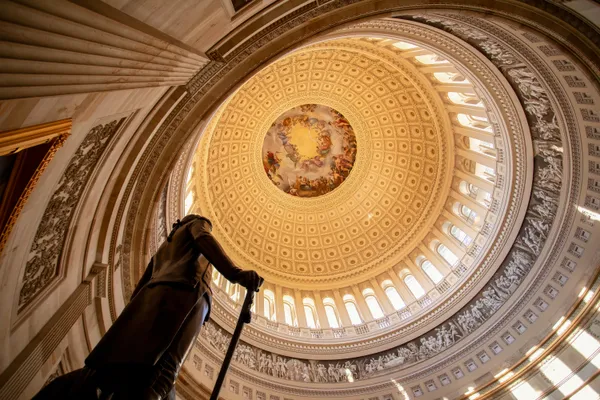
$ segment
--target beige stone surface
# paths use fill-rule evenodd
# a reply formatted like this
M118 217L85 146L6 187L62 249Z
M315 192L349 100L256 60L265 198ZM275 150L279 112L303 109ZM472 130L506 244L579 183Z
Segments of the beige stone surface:
M102 0L107 4L201 51L205 52L237 26L253 14L245 14L240 17L233 19L228 8L224 3L230 0L176 0L167 2L160 0ZM261 0L258 5L252 7L252 12L258 12L276 0Z
M46 203L71 156L90 129L98 123L134 113L135 117L117 139L116 145L93 184L96 187L103 187L112 171L111 167L119 158L133 133L150 109L166 90L165 88L156 88L117 92L113 92L34 100L13 100L2 104L6 111L3 115L3 126L18 127L50 121L58 118L73 117L72 133L49 166L26 204L12 234L0 259L0 281L3 287L11 289L0 291L1 303L14 306L2 307L0 318L8 323L0 325L0 340L3 356L0 362L0 370L4 369L39 331L86 275L95 257L103 255L88 254L87 239L94 215L93 211L102 196L102 191L94 190L87 193L90 197L86 200L84 208L81 212L82 222L76 225L83 230L73 235L76 239L72 247L73 253L66 265L66 277L56 290L52 291L36 309L23 321L17 327L13 325L18 319L14 305L18 295L19 281L26 259L31 241L36 231L38 222L46 207ZM26 224L19 221L37 221Z

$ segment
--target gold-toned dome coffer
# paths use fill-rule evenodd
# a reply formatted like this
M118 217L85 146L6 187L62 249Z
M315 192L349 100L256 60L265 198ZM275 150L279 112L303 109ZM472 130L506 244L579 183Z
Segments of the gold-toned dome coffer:
M338 111L322 104L303 104L286 111L272 124L265 136L262 151L262 160L266 175L276 187L288 194L299 197L317 197L333 191L347 179L354 165L357 151L356 136L350 122Z
M364 40L340 39L306 47L276 61L255 74L222 105L205 129L195 154L197 199L195 207L214 222L216 236L233 259L241 266L259 270L268 280L324 287L348 278L355 279L387 270L414 249L430 230L441 211L449 189L453 163L453 146L449 119L437 94L428 80L406 60L386 58L379 47ZM308 145L295 142L295 133L283 135L277 126L289 117L307 115L308 121L289 119L291 129L305 130ZM309 181L325 176L324 188L301 184L304 168L314 175L305 176ZM294 163L293 143L305 154ZM328 143L327 134L311 127L327 126L332 143ZM316 105L315 111L307 111L310 104ZM329 153L318 153L330 147Z

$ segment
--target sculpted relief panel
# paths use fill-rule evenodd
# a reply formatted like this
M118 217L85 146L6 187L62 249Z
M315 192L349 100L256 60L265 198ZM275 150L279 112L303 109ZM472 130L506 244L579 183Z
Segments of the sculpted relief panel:
M81 196L99 160L111 139L127 118L123 118L93 127L75 152L58 183L56 188L50 199L42 217L29 253L19 293L18 308L19 312L28 306L40 292L44 290L58 275L60 258L64 247L68 229Z
M233 360L257 372L284 379L307 382L322 382L335 383L348 381L350 375L353 380L368 379L397 367L404 368L432 357L446 350L479 327L499 309L518 287L534 262L531 254L517 249L513 254L513 259L507 264L503 273L496 277L483 291L480 297L447 322L441 325L432 332L397 348L366 357L328 361L294 359L266 351L247 344L238 345ZM224 355L231 339L230 335L219 327L211 320L202 331L202 339L218 352Z

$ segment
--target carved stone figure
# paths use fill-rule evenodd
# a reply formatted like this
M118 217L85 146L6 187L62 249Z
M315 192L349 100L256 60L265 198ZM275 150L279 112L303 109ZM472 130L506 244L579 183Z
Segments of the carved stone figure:
M468 27L453 21L446 20L441 18L433 17L429 15L416 16L428 22L437 23L441 24L448 29L456 33L459 33L469 38L479 40L487 39L488 36L477 30L473 28Z
M536 255L540 254L543 238L541 234L535 227L528 223L523 230L523 234L517 239L516 244L520 245L523 248L529 250L532 254ZM520 283L520 279L518 277L510 276L508 278L514 283Z
M550 121L545 119L539 118L534 125L535 130L538 134L540 138L548 141L552 141L561 142L560 129L556 121L556 115L553 115Z
M497 292L499 293L503 292L508 295L512 294L513 289L512 287L512 283L504 276L499 276L495 281L496 285L501 291ZM505 297L508 298L508 296Z
M483 300L484 304L488 307L494 312L496 311L502 306L503 302L500 298L496 293L496 292L493 288L489 287L482 293Z
M534 73L533 73L526 68L516 68L508 71L508 75L513 78L513 79L518 86L524 96L530 98L547 100L547 96L546 92L537 79Z
M319 363L317 369L317 382L326 382L328 381L327 374L327 370L325 366L321 363Z
M450 335L453 343L458 339L462 337L462 335L458 332L458 328L456 326L453 322L449 322L448 326L449 324Z
M485 319L483 315L480 311L478 307L475 305L471 305L471 314L473 317L475 319L482 323L486 320Z
M482 49L501 64L500 67L505 66L512 66L518 63L519 61L514 55L502 47L499 43L489 40L479 43Z

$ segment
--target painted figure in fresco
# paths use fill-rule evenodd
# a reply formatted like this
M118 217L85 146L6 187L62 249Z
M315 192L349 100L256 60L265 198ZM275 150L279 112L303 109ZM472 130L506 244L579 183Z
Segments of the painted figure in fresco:
M212 223L207 219L197 215L188 215L174 225L168 237L155 253L135 289L129 303L85 361L85 367L55 379L36 396L34 400L59 399L80 400L97 399L118 400L131 399L148 400L175 399L174 383L185 359L210 313L212 292L210 288L213 265L231 282L240 284L250 290L257 290L263 280L256 272L241 270L232 262L212 235ZM246 349L240 348L237 355L245 359L249 356Z
M264 169L265 167L265 172L267 172L267 174L271 174L271 173L275 174L277 170L278 167L279 169L280 161L281 161L277 156L277 155L272 152L269 151L265 157L263 161Z
M318 150L319 154L323 156L327 155L330 151L333 143L329 134L322 134L319 138Z

